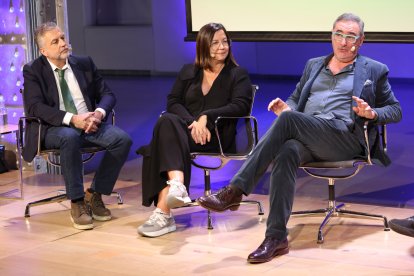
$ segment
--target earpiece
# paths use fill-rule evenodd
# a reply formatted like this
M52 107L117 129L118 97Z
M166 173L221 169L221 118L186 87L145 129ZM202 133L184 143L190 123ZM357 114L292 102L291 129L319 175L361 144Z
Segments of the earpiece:
M355 52L356 48L355 46L352 46L350 50L351 52Z

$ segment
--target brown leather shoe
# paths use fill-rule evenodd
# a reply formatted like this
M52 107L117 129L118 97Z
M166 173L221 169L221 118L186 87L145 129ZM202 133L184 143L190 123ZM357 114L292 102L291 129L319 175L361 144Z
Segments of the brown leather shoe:
M234 211L238 209L240 205L242 198L242 191L237 188L234 188L229 185L219 190L217 193L207 196L203 196L197 199L198 204L203 207L209 210L217 212L222 212L228 209Z
M414 216L413 216L406 219L393 219L389 221L389 225L392 230L400 234L406 235L407 236L414 237Z
M262 263L267 262L273 259L274 257L286 254L290 251L289 250L288 241L286 237L284 240L279 240L273 237L266 237L260 246L248 256L247 261L250 263Z

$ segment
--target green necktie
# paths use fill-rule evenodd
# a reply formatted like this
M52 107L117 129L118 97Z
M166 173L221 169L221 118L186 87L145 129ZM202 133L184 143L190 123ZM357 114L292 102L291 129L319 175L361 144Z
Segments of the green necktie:
M66 69L62 70L57 68L54 70L58 73L59 77L59 81L62 97L66 111L75 114L77 114L77 110L72 97L68 86L66 81L64 77L64 74Z

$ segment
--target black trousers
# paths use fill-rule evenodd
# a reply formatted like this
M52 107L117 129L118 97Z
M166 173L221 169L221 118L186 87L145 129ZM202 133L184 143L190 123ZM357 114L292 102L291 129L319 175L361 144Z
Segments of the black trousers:
M273 162L273 167L271 171L269 196L270 208L267 223L266 236L271 236L283 240L288 234L286 226L291 213L295 191L295 181L298 167L304 163L312 161L339 161L353 158L364 154L364 148L358 141L357 137L351 132L343 121L335 119L328 120L293 111L282 113L275 121L259 142L256 148L230 182L238 187L247 195L252 192L259 179L266 171L269 165Z
M142 205L149 207L153 203L155 206L158 202L158 193L167 186L166 182L168 179L167 172L173 170L179 170L184 172L184 183L189 193L189 187L191 176L191 152L217 152L219 147L216 135L212 132L212 137L210 142L205 145L195 144L188 129L186 122L176 115L169 113L165 113L157 121L153 131L153 136L150 145L142 147L136 153L143 155L142 178Z

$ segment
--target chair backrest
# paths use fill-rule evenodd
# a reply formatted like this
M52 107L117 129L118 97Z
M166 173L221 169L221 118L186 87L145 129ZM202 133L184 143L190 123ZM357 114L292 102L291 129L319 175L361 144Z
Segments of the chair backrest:
M251 104L249 112L247 116L237 117L220 117L215 121L216 129L215 127L216 134L219 139L220 147L220 154L227 157L237 159L245 159L249 155L250 155L258 141L257 121L255 117L252 116L252 114L256 92L259 90L259 86L254 84L251 88L252 88L252 97ZM236 131L235 142L234 148L230 149L234 151L229 151L225 152L222 143L223 139L220 135L218 131L217 125L224 120L235 120Z
M256 93L259 89L259 86L255 84L252 84L252 98L249 114L248 114L249 116L252 115L253 111L254 104Z

